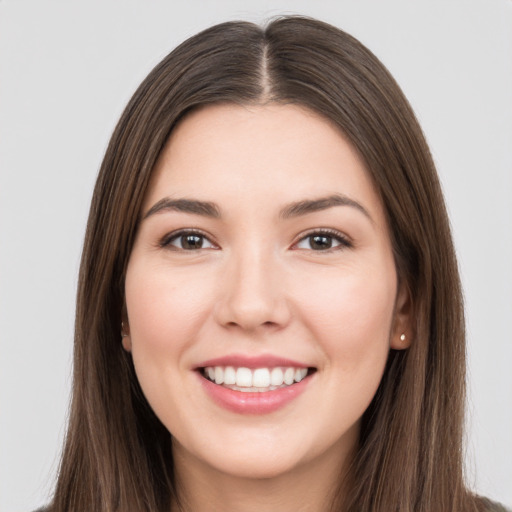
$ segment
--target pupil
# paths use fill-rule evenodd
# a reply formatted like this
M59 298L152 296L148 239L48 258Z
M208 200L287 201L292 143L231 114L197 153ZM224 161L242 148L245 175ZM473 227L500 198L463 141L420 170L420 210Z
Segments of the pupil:
M331 248L332 244L332 238L328 236L320 235L316 235L311 237L311 239L310 244L312 249L316 250L327 249Z
M182 247L185 249L199 249L202 247L202 243L203 241L201 236L192 234L188 234L190 235L186 235L182 236Z

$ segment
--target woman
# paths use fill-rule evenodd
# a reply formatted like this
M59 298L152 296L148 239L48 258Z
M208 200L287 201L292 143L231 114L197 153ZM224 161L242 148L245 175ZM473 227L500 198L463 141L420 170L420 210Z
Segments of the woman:
M263 29L248 23L228 23L211 28L183 43L153 70L130 101L112 137L96 184L83 253L78 294L73 397L69 427L52 510L316 510L371 511L492 510L492 505L472 495L463 485L461 444L464 398L464 322L459 279L443 198L429 151L411 108L389 73L368 50L347 34L316 20L295 17L277 19Z

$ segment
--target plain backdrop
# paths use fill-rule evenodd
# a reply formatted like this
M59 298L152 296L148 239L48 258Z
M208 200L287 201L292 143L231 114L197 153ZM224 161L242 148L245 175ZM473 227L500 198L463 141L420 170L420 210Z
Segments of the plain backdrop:
M94 180L114 124L135 88L155 64L183 39L217 22L240 18L259 23L279 13L305 13L336 25L358 37L386 64L406 93L423 126L440 173L449 208L466 296L470 387L467 428L467 478L475 490L512 506L512 113L512 0L440 0L236 1L90 0L84 1L0 0L0 511L29 511L46 502L52 487L65 425L70 386L75 290L83 234Z

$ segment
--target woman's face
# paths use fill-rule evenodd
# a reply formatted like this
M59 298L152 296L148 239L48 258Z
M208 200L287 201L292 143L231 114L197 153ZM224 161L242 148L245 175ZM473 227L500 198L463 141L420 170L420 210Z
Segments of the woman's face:
M397 287L397 277L383 208L361 159L339 130L322 117L298 106L273 104L266 106L217 105L198 110L184 119L172 134L156 166L144 204L141 223L126 272L127 333L123 347L131 351L138 379L149 404L174 437L175 458L214 471L240 476L262 478L300 471L306 467L339 466L357 442L361 417L377 390L390 348L404 348L407 341L399 340L407 325L408 295Z

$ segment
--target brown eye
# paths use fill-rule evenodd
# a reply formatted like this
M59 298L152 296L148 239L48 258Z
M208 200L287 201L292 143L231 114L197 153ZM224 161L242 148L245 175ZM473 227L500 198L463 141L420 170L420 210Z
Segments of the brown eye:
M293 248L305 250L304 249L316 251L326 251L351 247L352 245L341 233L319 232L315 232L303 237Z
M188 235L182 235L179 239L181 244L181 248L186 250L190 250L201 249L203 246L203 237L195 234L190 234Z
M315 235L309 237L309 244L311 249L316 250L322 250L329 249L333 246L333 241L332 237L323 235Z
M163 241L162 246L177 250L189 251L217 248L208 238L200 233L188 231L182 231L175 234Z

